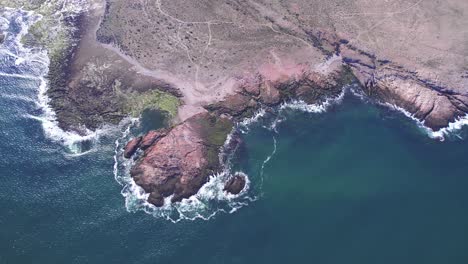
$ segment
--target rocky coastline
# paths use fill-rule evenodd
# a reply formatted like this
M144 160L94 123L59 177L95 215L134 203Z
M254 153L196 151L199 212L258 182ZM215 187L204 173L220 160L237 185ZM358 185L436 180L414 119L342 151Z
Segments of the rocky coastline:
M468 113L467 103L468 98L460 98L461 95L442 89L436 90L412 73L393 63L387 62L380 62L368 54L363 53L338 42L331 42L336 48L336 55L342 56L343 63L325 74L312 71L305 71L293 76L284 76L273 81L258 73L252 78L240 78L238 92L228 96L221 101L203 106L210 113L193 117L197 120L214 116L226 118L234 124L251 117L260 109L270 109L292 100L299 100L309 104L320 104L328 98L336 97L341 93L345 86L354 83L360 83L362 89L368 96L385 103L398 106L408 111L430 128L436 131L446 126L457 118ZM203 174L201 170L197 170L200 161L203 162L207 154L203 150L204 143L198 146L194 145L194 149L200 150L196 155L188 156L186 149L178 144L172 143L173 152L167 152L168 146L160 146L155 142L138 160L131 174L136 183L150 194L148 202L158 207L164 205L164 198L173 195L171 202L176 202L195 194L206 181L209 174ZM224 191L233 194L239 194L245 186L245 178L232 174L225 184ZM187 131L193 132L193 126L189 129L186 125L194 122L190 119L176 126L172 133L179 137ZM186 185L182 188L176 183L183 180ZM361 62L366 60L371 60L371 67ZM127 148L133 148L134 140L128 143ZM195 177L189 178L183 176L188 172ZM219 172L221 168L217 167L218 171L211 169L211 173ZM168 166L168 160L175 162ZM406 86L412 89L399 89ZM141 143L141 138L134 139ZM194 141L200 140L196 136ZM219 148L215 156L219 155ZM172 181L168 179L181 179ZM152 159L153 163L147 161Z
M66 15L62 22L68 30L66 45L51 48L48 79L50 104L56 113L61 129L83 132L83 128L94 130L107 123L116 124L128 115L138 117L144 109L160 110L167 114L168 127L137 136L126 145L123 156L137 160L131 171L131 178L149 195L148 202L156 206L163 206L168 198L174 203L197 193L211 175L223 170L219 155L228 136L239 122L254 115L260 109L271 109L291 100L300 100L308 104L320 104L328 98L338 96L346 84L359 83L363 92L371 98L406 110L430 129L438 131L468 113L468 94L465 88L466 78L459 68L444 67L444 57L438 53L438 60L423 60L421 55L393 46L387 49L388 35L374 31L375 43L362 41L360 32L339 16L316 21L313 15L305 14L309 9L300 9L297 4L284 5L275 3L270 5L248 3L244 5L211 3L220 9L200 10L197 6L183 7L188 3L176 1L158 1L153 5L115 0L89 0L89 9L77 14ZM247 181L239 175L231 175L226 183L225 192L240 194ZM349 7L358 13L368 9L366 1L355 0ZM41 30L35 29L27 38L51 42L50 38L41 39ZM326 6L333 13L347 13L338 5ZM219 21L220 14L236 14L232 17ZM360 23L364 20L350 13L349 17ZM393 34L406 36L408 31L395 32L388 29ZM437 42L430 34L420 37ZM400 22L396 16L392 21L396 23ZM426 57L433 56L426 51Z
M418 76L417 72L411 71L396 63L386 60L379 60L374 56L350 45L348 41L326 38L325 40L336 47L336 54L340 54L343 60L350 68L353 74L359 81L364 92L369 96L377 99L382 102L400 107L412 114L426 126L436 131L448 126L452 122L468 113L468 95L465 93L458 92L448 87L434 84L434 82L422 78Z
M136 164L131 171L131 175L137 185L143 188L149 195L148 202L158 207L164 205L164 198L172 196L171 202L178 202L197 193L207 180L209 176L221 172L220 151L231 151L240 143L235 132L228 143L228 149L222 149L228 136L232 131L235 124L253 116L260 109L272 109L287 101L294 100L301 100L310 104L318 104L331 97L337 97L342 91L346 85L355 81L348 67L340 67L326 75L316 72L303 72L299 75L293 76L285 76L274 81L268 80L259 73L253 78L241 82L239 92L228 97L221 102L205 106L207 112L198 114L171 128L157 131L151 131L146 135L134 138L127 143L124 153L125 158L131 158L138 149L142 149L144 153L137 158ZM233 194L239 194L245 186L246 182L245 176L231 175L225 183L224 191Z

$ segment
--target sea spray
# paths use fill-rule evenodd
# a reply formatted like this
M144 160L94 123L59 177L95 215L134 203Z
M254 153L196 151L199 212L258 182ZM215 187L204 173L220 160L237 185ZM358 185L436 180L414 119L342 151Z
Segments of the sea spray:
M244 119L243 121L238 123L237 126L241 133L248 133L250 125L251 125L258 122L261 118L265 116L267 112L265 111L266 110L262 108L255 112L252 117Z
M415 122L420 130L427 134L430 138L437 139L441 141L445 141L446 137L455 136L461 138L461 136L457 134L463 127L468 125L468 114L464 116L458 118L454 121L449 123L448 126L443 128L436 131L426 126L424 122L415 117L413 114L402 108L393 104L385 103L380 104L383 105L391 109L399 112Z
M454 122L450 122L447 127L441 129L437 131L432 131L431 135L435 138L441 138L445 136L455 135L456 136L460 138L462 138L457 134L463 127L468 126L468 114L465 114L467 115L457 118Z
M298 110L305 112L314 113L323 113L327 111L330 106L341 103L348 89L345 87L339 95L335 97L330 97L325 99L322 103L312 104L308 104L301 100L294 100L287 102L284 103L280 105L280 111L283 110L287 109Z
M46 50L32 47L25 47L20 40L28 33L29 28L44 17L31 11L26 11L19 9L14 9L6 8L2 15L1 24L1 28L8 31L5 42L0 52L0 56L6 58L13 58L14 60L5 60L12 65L7 66L18 71L14 73L1 72L0 76L14 78L27 79L38 82L36 98L31 98L40 109L40 114L26 114L25 117L37 120L41 123L45 136L56 142L62 143L70 154L81 155L90 151L96 144L101 136L112 132L116 129L111 126L105 126L95 131L91 131L85 128L81 129L82 133L63 130L59 127L55 112L49 105L50 99L47 95L48 83L46 77L50 62ZM71 13L81 12L76 3L65 1L61 11ZM7 95L13 98L15 97L26 97L23 95Z
M405 116L413 121L422 132L431 138L443 141L448 137L454 136L460 138L462 137L458 133L462 130L464 126L468 126L468 114L457 118L452 122L451 122L445 127L436 131L426 126L424 121L420 120L411 113L405 109L394 104L388 103L373 99L365 95L365 93L358 86L353 85L350 90L353 95L358 98L365 103L375 103L401 113Z
M260 176L262 180L262 184L263 182L263 178L265 166L267 165L276 153L277 149L277 140L275 136L272 137L273 141L273 148L272 153L268 156L267 157L263 162L261 167Z

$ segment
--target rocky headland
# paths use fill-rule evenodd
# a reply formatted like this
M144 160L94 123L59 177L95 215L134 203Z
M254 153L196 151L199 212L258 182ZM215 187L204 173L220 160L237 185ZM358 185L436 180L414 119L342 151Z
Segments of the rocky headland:
M137 184L150 194L148 201L156 206L164 206L164 198L171 196L171 202L178 202L195 194L208 179L212 175L222 171L220 150L229 151L236 148L239 143L238 134L233 133L229 143L225 141L236 123L253 116L259 109L273 108L294 98L309 103L319 103L331 97L337 97L342 91L343 87L353 81L353 77L348 68L340 66L326 75L316 72L309 72L301 71L290 74L265 76L259 73L252 78L239 81L239 89L237 93L228 96L220 102L206 105L206 112L197 114L176 125L171 128L152 131L143 136L137 137L128 142L124 151L125 158L131 158L139 149L143 150L143 154L137 157L136 165L131 169L131 175ZM227 180L224 190L232 194L239 194L246 184L244 176L234 175ZM227 148L221 149L225 143Z
M124 157L137 159L131 175L135 182L149 194L148 202L161 207L169 196L176 203L196 193L212 174L220 172L222 163L218 158L227 137L238 122L250 117L260 109L274 108L287 101L298 100L313 104L339 95L346 84L359 83L364 93L375 100L402 108L435 132L468 113L468 35L468 2L460 0L446 2L413 0L409 1L383 0L370 2L363 0L337 1L268 1L158 0L154 1L90 0L82 2L85 9L77 13L61 11L65 16L56 17L38 1L35 8L44 14L44 22L33 29L27 40L41 44L52 51L48 94L61 127L66 130L95 129L104 123L117 123L127 115L138 116L145 108L157 109L167 114L167 128L136 137L125 146ZM245 178L234 174L226 182L225 191L235 194L245 187ZM58 19L64 26L59 29L66 34L46 34L48 25ZM64 45L51 45L54 39L73 40ZM20 0L0 0L1 4L20 5ZM60 6L65 2L57 0L46 6Z

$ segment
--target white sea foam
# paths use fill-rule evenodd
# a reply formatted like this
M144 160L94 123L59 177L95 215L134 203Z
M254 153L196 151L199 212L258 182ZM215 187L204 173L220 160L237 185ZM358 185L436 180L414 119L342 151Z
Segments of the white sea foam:
M349 90L351 93L353 95L361 100L361 101L366 102L367 102L368 98L364 92L358 84L352 84L351 86L350 84Z
M34 100L34 99L27 96L21 95L2 94L1 94L0 97L3 98L18 101L22 101L30 103L37 105L37 100Z
M326 112L331 105L341 103L346 93L347 89L348 88L344 88L340 94L336 97L331 97L326 99L324 102L316 104L308 104L301 100L295 100L281 104L280 109L280 111L283 110L287 109L298 110L311 113L322 113Z
M23 64L36 71L36 73L6 73L0 72L0 77L27 79L40 82L37 92L37 98L32 98L41 110L41 114L37 115L27 115L27 117L40 121L45 135L54 141L62 143L73 155L82 155L89 152L90 150L83 151L81 147L84 142L95 144L103 134L108 133L115 129L112 127L104 127L95 131L91 131L85 128L80 129L81 133L62 130L58 125L55 112L49 105L50 100L47 95L48 84L45 78L50 62L46 51L41 49L24 47L21 40L28 31L31 26L43 17L30 11L7 8L2 17L0 24L3 30L7 30L12 21L20 26L20 30L16 35L9 33L4 46L1 50L0 54L14 58L14 66L24 65ZM68 1L64 0L61 9L56 15L60 20L65 14L72 16L84 11L85 5L78 4L84 1ZM26 95L10 95L11 97L24 98Z
M468 114L465 115L465 116L458 118L453 122L449 123L448 126L439 130L434 132L433 130L432 135L435 138L441 138L448 135L456 135L457 132L461 130L464 126L468 126Z
M280 123L284 122L287 118L283 115L283 111L288 110L295 110L309 113L313 113L317 114L324 113L333 105L339 104L343 101L344 97L351 86L345 87L339 95L335 97L331 97L320 103L314 104L308 104L301 100L294 100L287 102L281 104L278 112L276 117L271 124L267 126L265 124L263 127L278 133L277 127Z
M276 154L277 150L277 141L275 136L273 136L273 149L270 155L269 154L263 162L261 166L260 175L261 187L263 187L264 180L264 171L266 166L274 156Z
M468 125L468 114L462 117L458 118L453 122L449 123L448 126L437 131L435 131L425 125L424 122L415 117L415 116L403 108L392 104L386 103L382 104L394 110L398 111L402 113L407 117L414 121L420 129L426 133L430 138L437 139L441 141L444 141L446 137L451 135L458 136L457 132L461 130L463 127Z
M444 141L447 136L454 136L461 137L457 134L463 127L468 125L468 113L464 116L458 118L453 122L449 123L448 126L437 131L435 131L425 125L424 121L422 121L417 118L411 113L405 109L396 105L388 103L384 103L377 101L378 104L388 107L396 111L400 112L410 119L426 134L431 138L441 140L439 141ZM353 85L350 90L352 94L358 98L362 101L366 102L373 101L368 97L367 97L363 91L357 85Z
M249 127L253 124L257 122L263 117L267 114L266 113L265 109L261 108L263 109L259 109L252 117L244 119L243 121L238 124L238 127L242 133L246 133L249 131Z
M17 78L22 79L37 80L41 80L41 77L31 75L27 74L23 74L7 73L0 72L0 77Z
M266 165L276 153L277 149L277 141L275 137L273 135L273 150L271 154L263 161L261 169L261 176L263 176L264 169Z
M88 141L94 144L99 140L100 136L109 132L115 128L108 126L92 132L84 127L81 128L82 133L80 134L70 131L64 131L59 127L55 112L53 110L49 105L50 98L46 95L48 86L46 80L42 78L38 93L38 105L42 110L42 114L39 116L30 116L30 117L40 121L42 124L45 135L49 138L53 140L61 143L69 149L73 154L80 154L82 151L80 143Z
M0 16L0 30L5 31L8 29L10 22L8 19L2 16Z

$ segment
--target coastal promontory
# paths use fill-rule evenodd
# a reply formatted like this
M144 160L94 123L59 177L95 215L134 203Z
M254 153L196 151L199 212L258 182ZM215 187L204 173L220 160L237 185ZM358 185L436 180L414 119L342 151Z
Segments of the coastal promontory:
M162 207L170 196L170 202L178 202L197 193L212 175L223 170L220 155L229 136L239 122L252 116L261 109L274 109L286 102L299 101L309 104L320 104L341 94L346 85L353 84L360 87L360 92L374 101L400 108L434 131L440 130L468 113L468 19L468 2L464 0L441 1L353 0L348 1L296 0L277 1L259 0L236 1L202 0L197 1L167 0L144 1L104 0L78 1L77 9L62 9L62 16L53 16L49 9L59 10L64 1L40 1L26 6L42 15L24 38L25 45L41 45L49 51L50 58L48 95L60 126L64 130L83 133L83 127L94 130L105 124L116 124L128 116L138 117L146 109L154 109L162 112L166 118L166 128L135 136L125 147L125 158L136 160L130 174L134 182L148 194L148 202ZM237 195L244 188L246 179L237 174L226 178L225 190ZM1 6L20 7L23 3L19 0L0 0Z

